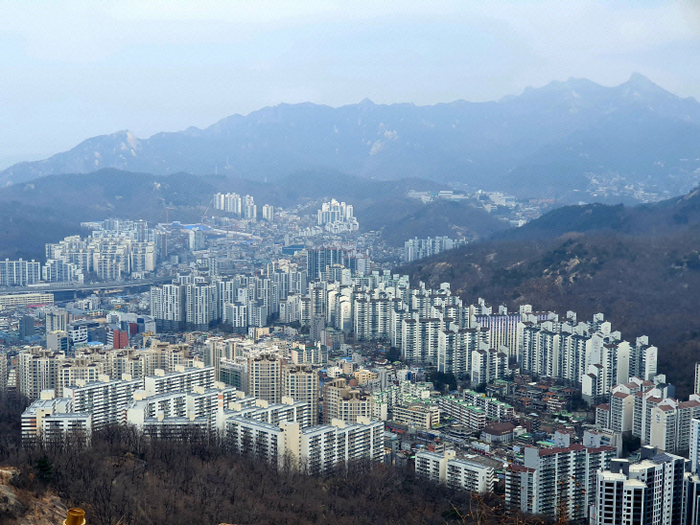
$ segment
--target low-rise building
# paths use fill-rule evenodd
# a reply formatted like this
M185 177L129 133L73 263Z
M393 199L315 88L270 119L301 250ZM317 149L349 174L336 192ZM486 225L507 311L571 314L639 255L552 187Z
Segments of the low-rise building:
M393 415L392 420L422 429L431 429L437 427L440 422L440 410L437 405L433 405L421 403L416 403L407 407L393 406Z
M513 433L515 426L511 423L506 422L502 423L498 423L490 425L484 428L481 433L480 439L488 443L509 443L513 441Z

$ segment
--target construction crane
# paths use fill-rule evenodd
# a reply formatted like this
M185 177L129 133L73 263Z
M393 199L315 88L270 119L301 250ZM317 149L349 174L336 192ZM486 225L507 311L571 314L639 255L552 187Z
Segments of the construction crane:
M169 210L174 209L176 208L168 207L164 198L163 197L159 197L159 199L162 202L166 212L166 224L169 224Z
M214 204L214 199L212 198L207 205L200 221L200 223L204 224L205 219L210 206L213 206Z

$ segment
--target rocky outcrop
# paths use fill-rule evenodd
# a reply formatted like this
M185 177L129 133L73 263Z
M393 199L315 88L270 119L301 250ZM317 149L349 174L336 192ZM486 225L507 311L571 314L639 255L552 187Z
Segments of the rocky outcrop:
M0 467L0 523L7 525L54 525L61 524L66 518L68 507L58 496L50 492L39 494L20 489L14 486L12 482L20 474L17 469L10 467Z

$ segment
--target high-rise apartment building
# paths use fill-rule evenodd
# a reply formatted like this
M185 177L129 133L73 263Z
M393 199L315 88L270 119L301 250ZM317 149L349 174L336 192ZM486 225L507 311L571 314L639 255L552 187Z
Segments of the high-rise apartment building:
M242 200L239 194L233 193L218 193L214 195L214 208L220 210L240 215L242 207Z
M83 444L89 443L92 430L92 417L90 413L73 413L71 400L66 398L56 398L53 391L49 390L41 392L41 397L33 402L23 413L21 417L21 433L23 445L33 445L42 440L45 444L60 443L69 434L72 439L84 439Z
M690 470L692 474L700 474L700 418L694 418L690 420L689 437L689 446Z
M78 265L63 260L49 259L42 268L42 279L47 282L51 283L60 282L84 282L84 275L78 266Z
M39 283L41 276L41 263L34 261L25 261L20 258L18 261L12 261L8 259L0 262L0 287L23 286Z
M8 384L8 378L9 368L8 355L5 351L0 351L0 391L4 392L7 388Z
M595 525L625 525L629 524L652 525L673 525L686 523L685 465L686 459L667 453L657 453L654 447L642 447L640 462L633 462L623 459L612 460L609 467L601 469L598 474L595 503Z
M268 205L264 205L262 209L262 218L267 221L272 222L274 221L275 211L274 206Z
M188 238L188 246L190 251L200 251L206 249L206 244L205 235L204 231L197 229L189 231Z
M333 199L329 202L323 203L321 208L317 213L317 224L324 227L328 232L335 233L339 233L349 231L356 231L360 228L357 220L353 215L353 206L343 202L339 203L337 200Z
M597 471L608 469L616 453L614 447L587 448L576 444L566 448L539 449L532 447L525 447L523 465L512 464L506 470L506 489L505 500L506 504L527 513L564 518L568 520L582 520L588 518L588 510L595 503Z
M185 288L179 284L174 283L160 286L153 286L150 290L150 312L156 321L157 331L169 330L178 331L184 329L186 322L186 299Z
M194 366L188 368L182 365L177 365L174 371L168 373L161 369L156 369L154 375L145 377L143 381L143 389L147 394L152 395L174 392L192 392L196 386L207 389L212 388L214 383L214 367L205 367L201 361L197 361Z
M70 236L57 243L46 244L46 255L47 263L43 270L45 278L52 281L81 280L87 275L91 273L104 280L116 280L137 274L142 278L145 273L154 272L156 259L155 231L148 229L143 221L128 221L108 220L101 224L99 229L93 231L87 239L82 239L78 236Z
M47 350L41 347L33 347L21 351L18 356L18 370L17 374L19 391L30 400L38 399L42 390L55 390L58 380L58 369L65 361L65 355L51 350Z
M416 238L405 241L404 246L404 261L409 262L439 254L444 251L452 249L462 244L445 236L433 238L429 237L425 239L420 239Z
M248 358L247 384L244 389L248 395L253 396L258 399L265 400L271 403L279 403L282 396L281 360L278 356L270 354L262 354L257 356Z
M355 424L347 424L341 421L335 420L330 425L312 426L303 429L299 423L291 421L272 424L240 416L233 416L226 419L226 434L228 442L233 450L243 455L256 457L282 466L287 459L295 466L311 474L329 474L338 466L344 466L354 461L367 460L372 463L381 462L383 455L383 423L364 418Z
M474 387L505 377L508 363L508 355L504 352L493 349L480 349L472 352L471 385Z
M309 281L320 278L322 272L326 272L327 268L337 265L341 265L350 270L355 275L364 275L366 270L367 256L356 249L348 246L337 246L325 245L319 247L311 248L307 248L307 275Z
M77 380L75 385L63 387L63 396L71 400L73 412L92 414L92 428L97 430L109 425L125 424L126 407L131 400L134 393L143 387L143 380L139 379L113 380L106 376L101 376L97 381L89 382Z
M64 396L64 388L81 382L85 384L98 381L106 375L106 363L102 361L95 361L85 358L78 358L62 364L58 367L57 374L56 394L60 397Z
M309 365L301 365L293 364L282 366L281 372L282 388L281 396L287 396L298 402L303 402L308 404L310 408L311 419L314 425L319 421L319 381L318 372Z
M355 387L348 387L346 379L340 378L325 384L323 388L323 422L327 424L336 419L351 423L357 422L359 418L372 416L372 397L360 389Z
M68 314L66 310L62 308L51 308L46 310L45 321L46 333L58 330L65 331L67 330L68 320Z

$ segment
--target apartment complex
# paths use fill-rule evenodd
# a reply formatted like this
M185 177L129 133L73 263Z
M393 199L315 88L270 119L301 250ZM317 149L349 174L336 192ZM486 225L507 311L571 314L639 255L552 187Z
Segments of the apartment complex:
M532 447L525 447L523 464L512 464L505 471L505 503L526 513L541 514L573 520L582 520L588 518L588 509L595 504L597 471L609 469L611 460L616 456L614 447L606 446L595 448L588 448L582 445L575 444L565 448L540 449Z
M256 356L252 356L248 358L247 369L247 382L245 390L250 395L258 399L265 400L272 403L279 403L282 396L282 365L281 360L277 355L269 354L263 354Z
M237 416L226 420L226 436L229 444L236 453L251 457L257 457L281 466L287 461L313 475L329 474L335 469L356 461L366 461L370 463L379 463L383 458L384 449L383 440L383 423L362 418L356 423L350 424L334 419L331 424L302 428L298 422L289 422L276 425Z
M106 220L104 227L94 231L85 240L78 236L70 236L57 243L46 244L46 265L44 269L44 279L50 282L75 281L82 281L86 275L92 274L103 280L113 281L133 277L141 278L154 271L157 258L155 238L155 230L139 227L144 225L143 221L116 221L116 224L108 225ZM112 227L118 229L105 229Z
M34 261L25 261L21 259L14 261L7 259L0 262L0 287L25 286L38 283L41 279L41 263Z
M421 450L415 455L415 468L416 474L437 483L443 483L454 489L460 489L478 493L492 493L496 478L494 468L476 461L476 455L471 458L458 458L454 450L446 450L444 454Z
M664 525L697 523L697 480L692 483L690 475L686 476L685 469L686 459L667 453L658 453L654 447L642 447L640 461L633 462L623 459L612 460L608 468L602 469L598 472L595 511L592 522L596 525L620 525L625 524ZM687 515L688 506L695 510Z
M404 242L404 261L409 262L439 254L444 251L452 249L463 243L461 243L445 236L440 236L433 238L429 237L424 239L413 238Z
M361 418L368 418L372 417L372 399L371 395L356 387L351 387L347 385L347 380L343 378L339 378L324 384L323 391L323 420L324 424L328 424L334 419L351 423L355 423Z
M692 393L687 401L675 400L673 387L665 383L665 376L659 373L652 382L635 377L630 377L628 382L613 386L608 404L597 407L597 424L614 432L629 433L641 439L641 444L653 446L670 453L684 453L688 448L691 437L691 419L700 417L700 395Z
M329 202L322 203L322 207L317 213L317 222L318 226L323 226L326 231L332 233L339 233L359 230L359 224L353 214L353 206L333 199Z
M42 391L49 389L55 390L58 396L64 395L63 389L67 386L74 385L79 380L93 382L103 375L118 379L128 376L135 379L156 374L156 369L166 373L175 371L178 366L191 366L196 362L189 354L189 350L186 344L172 345L154 340L148 349L111 349L84 347L76 349L74 357L67 357L66 353L54 348L28 347L19 352L18 357L17 375L19 391L31 400L37 399ZM67 341L68 337L67 332L56 331L50 334L61 335Z
M310 408L311 417L314 424L318 422L319 418L319 399L320 397L318 372L312 367L308 365L296 365L283 365L281 372L281 390L282 396L287 396L297 401L306 403Z

